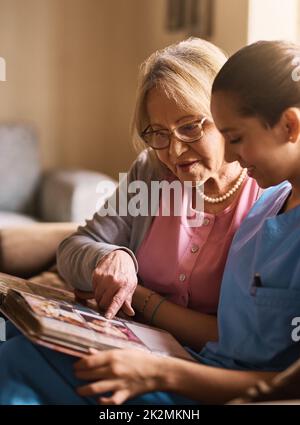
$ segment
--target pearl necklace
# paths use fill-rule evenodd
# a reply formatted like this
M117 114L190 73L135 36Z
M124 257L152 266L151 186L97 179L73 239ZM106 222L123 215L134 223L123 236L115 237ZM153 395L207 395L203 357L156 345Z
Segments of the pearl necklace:
M241 173L237 181L233 187L227 192L223 195L218 197L210 197L204 194L202 190L198 190L197 192L201 197L203 199L207 202L210 203L220 203L224 201L233 195L239 188L243 182L245 178L247 173L247 169L244 169ZM202 182L197 184L197 189L200 189L200 186L202 186Z

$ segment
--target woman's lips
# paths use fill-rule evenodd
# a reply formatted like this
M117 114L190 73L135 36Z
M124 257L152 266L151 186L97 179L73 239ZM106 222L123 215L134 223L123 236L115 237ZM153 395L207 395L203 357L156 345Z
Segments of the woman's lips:
M177 169L179 169L184 172L190 172L194 165L195 165L200 162L197 160L195 161L185 162L176 164Z

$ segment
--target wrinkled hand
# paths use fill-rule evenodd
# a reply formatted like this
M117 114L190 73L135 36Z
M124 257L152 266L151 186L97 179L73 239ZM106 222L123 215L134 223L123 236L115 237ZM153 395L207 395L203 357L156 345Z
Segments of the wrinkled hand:
M164 359L155 355L145 352L137 350L118 350L101 351L91 350L93 354L87 355L74 364L75 375L80 380L94 381L77 389L78 393L82 396L93 396L104 393L111 392L111 396L100 396L98 401L102 404L122 404L127 400L141 394L164 389L164 383L162 363Z
M134 263L130 255L125 250L116 250L107 255L97 266L93 273L92 280L93 285L94 297L100 309L104 311L106 318L110 319L114 317L120 309L128 316L132 316L135 314L133 308L131 307L132 297L137 285L137 277Z
M87 291L83 291L76 289L74 289L75 301L85 306L88 306L87 300L93 300L95 299L94 294L94 292ZM117 317L122 319L131 320L132 318L132 313L127 314L122 311L123 310L121 309L126 307L122 307L116 315ZM134 313L134 316L136 316L136 313Z

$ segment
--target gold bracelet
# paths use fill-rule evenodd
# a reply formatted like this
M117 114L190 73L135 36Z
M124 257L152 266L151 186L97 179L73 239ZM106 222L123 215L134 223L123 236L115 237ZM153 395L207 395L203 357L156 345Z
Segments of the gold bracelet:
M156 292L152 291L151 291L147 296L144 301L144 303L142 309L140 311L141 314L143 314L146 308L146 307L152 296L156 294Z

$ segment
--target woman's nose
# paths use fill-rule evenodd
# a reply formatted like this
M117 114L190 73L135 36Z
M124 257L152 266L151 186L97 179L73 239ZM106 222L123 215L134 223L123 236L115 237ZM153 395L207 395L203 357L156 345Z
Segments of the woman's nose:
M186 143L182 142L179 140L173 135L171 137L169 148L169 155L177 158L178 157L183 153L187 151L188 149L188 147Z

